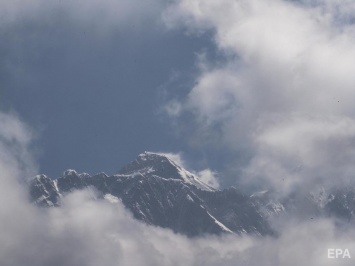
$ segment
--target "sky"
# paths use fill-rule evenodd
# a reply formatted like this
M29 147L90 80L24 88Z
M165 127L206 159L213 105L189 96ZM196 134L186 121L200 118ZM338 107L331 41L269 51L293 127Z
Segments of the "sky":
M35 137L33 131L15 115L0 113L0 161L1 175L0 198L0 260L2 265L15 266L21 265L32 266L57 266L80 265L92 266L99 265L111 266L116 265L129 266L152 265L176 266L180 265L193 266L206 265L257 266L261 264L268 266L295 266L304 265L327 266L353 266L353 258L327 259L327 248L347 249L353 257L355 231L350 227L342 228L329 218L323 218L302 221L292 220L279 224L278 230L281 234L277 237L258 237L233 235L207 236L191 238L175 233L168 229L147 225L133 218L119 200L98 200L95 191L89 190L76 191L63 196L61 208L39 208L29 202L23 181L23 176L36 171L37 165L31 151L31 143Z
M341 227L330 218L278 221L279 237L254 238L249 236L208 236L190 239L166 229L151 227L134 220L119 202L113 203L97 200L94 190L79 191L65 196L61 208L40 209L29 203L23 184L25 179L41 172L55 178L68 168L94 173L103 171L112 174L144 150L163 152L220 186L239 185L246 191L271 188L282 197L316 187L354 184L355 161L355 111L353 101L355 97L355 29L354 22L355 0L174 0L170 1L156 0L139 1L133 0L44 1L4 0L0 2L0 163L1 174L0 197L0 262L5 265L227 265L286 265L354 265L352 260L327 260L327 248L347 248L354 251L354 229Z
M15 113L30 125L37 133L36 146L40 171L54 178L69 168L94 174L103 171L109 174L114 174L125 164L131 161L140 153L146 151L158 151L179 152L189 149L187 144L176 134L164 109L165 101L172 94L182 96L194 81L196 52L214 49L208 34L197 36L188 33L184 30L168 30L160 17L165 5L162 1L148 1L144 5L135 1L85 1L36 1L32 4L24 4L20 1L2 1L2 25L0 29L0 52L2 60L0 75L1 94L0 105L2 110Z
M194 141L204 146L219 147L219 151L228 150L232 158L225 167L225 171L231 173L225 177L230 180L234 174L238 184L244 184L252 188L271 187L284 195L320 184L324 186L353 182L354 177L355 133L354 107L353 103L355 79L354 19L354 1L279 1L275 0L265 1L186 1L177 2L165 12L165 19L171 27L186 27L193 31L212 30L216 47L225 57L224 62L216 62L202 56L198 59L200 72L193 87L182 101L171 102L170 114L178 120L187 113L192 114L193 118L191 123L195 129L196 137Z
M189 169L218 173L220 186L240 185L252 190L272 188L286 195L313 184L331 185L335 182L349 182L353 179L355 151L355 111L353 105L355 77L354 18L354 1L307 0L291 1L282 0L220 1L179 0L174 1L150 0L142 4L136 1L121 0L89 1L38 1L6 1L1 2L0 51L1 58L0 77L0 107L3 112L15 114L34 131L33 152L37 157L39 171L54 178L70 167L80 172L113 174L144 150L180 154Z

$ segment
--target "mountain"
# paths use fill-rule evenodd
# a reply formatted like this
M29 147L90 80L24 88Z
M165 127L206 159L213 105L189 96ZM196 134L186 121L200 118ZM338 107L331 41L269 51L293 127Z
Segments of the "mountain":
M341 186L329 188L320 187L305 193L298 191L282 199L277 198L277 194L267 190L248 195L233 187L222 190L215 189L201 181L196 175L186 170L163 154L145 152L139 155L136 159L125 166L116 174L111 176L101 173L92 176L86 173L78 173L74 170L66 170L61 177L53 180L45 175L39 175L32 179L29 186L31 199L37 205L47 207L59 207L63 196L75 190L79 190L91 187L96 189L103 200L121 200L125 207L130 210L135 218L148 224L171 229L175 232L190 236L227 233L259 235L260 236L278 234L269 224L269 220L278 217L305 219L314 219L320 217L334 217L343 224L353 224L355 219L355 188L351 186Z
M339 185L326 187L318 186L307 191L296 191L283 198L278 199L277 194L270 191L264 191L251 195L255 200L266 217L282 216L284 218L288 218L295 219L300 221L309 220L325 217L329 217L334 219L338 225L347 226L353 226L355 222L355 189L354 185L348 184L337 184Z
M190 236L195 236L206 234L234 233L239 234L246 233L254 235L273 235L274 231L268 223L268 214L265 210L265 206L259 203L259 199L245 194L235 188L231 188L223 190L217 190L201 181L197 176L183 168L163 154L145 152L141 154L133 161L122 168L117 174L110 176L102 173L91 176L85 173L78 174L75 170L66 170L62 176L54 180L44 175L37 175L30 183L30 194L32 201L41 206L51 207L61 205L61 198L66 194L72 191L93 187L100 193L101 198L109 200L119 198L127 209L131 211L135 218L149 224L171 229L175 232Z

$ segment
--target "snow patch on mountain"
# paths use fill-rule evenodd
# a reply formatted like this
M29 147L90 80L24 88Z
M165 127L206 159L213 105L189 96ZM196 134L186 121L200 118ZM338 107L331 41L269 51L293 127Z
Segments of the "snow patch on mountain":
M209 185L200 180L198 176L191 172L185 169L177 163L178 162L182 163L181 159L178 155L163 153L144 152L144 153L139 154L137 158L127 166L123 168L120 172L120 174L131 175L141 174L144 175L148 174L161 176L164 171L163 177L170 178L180 179L186 183L190 184L202 190L210 191L214 191L215 189ZM176 163L173 159L178 161ZM158 165L159 169L156 169Z
M208 212L207 213L214 221L222 230L222 231L230 233L234 233L232 231L223 224L220 222L213 216Z
M54 180L43 175L35 178L30 186L32 201L39 205L48 207L61 205L61 198L77 190L93 189L93 200L102 199L114 204L122 202L125 207L130 210L135 218L151 225L160 226L188 236L195 236L203 234L240 233L246 232L257 235L269 235L274 233L266 220L259 213L259 208L253 199L235 189L217 190L209 186L199 179L196 175L185 169L172 160L161 154L147 152L140 155L133 161L121 169L117 174L110 176L102 173L91 176L85 173L80 174L72 169L65 171L62 176ZM231 213L231 219L227 219L226 214Z

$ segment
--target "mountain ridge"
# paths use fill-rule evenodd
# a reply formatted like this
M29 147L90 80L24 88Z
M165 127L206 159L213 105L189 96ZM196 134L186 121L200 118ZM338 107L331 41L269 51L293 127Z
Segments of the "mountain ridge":
M101 173L91 176L86 173L78 173L72 169L65 171L61 177L53 180L44 175L38 175L30 183L30 195L33 202L41 206L52 207L61 205L61 198L72 191L93 187L97 190L103 199L112 196L121 199L124 206L132 212L135 218L149 224L171 229L176 232L191 236L206 234L234 233L239 234L247 233L255 235L270 235L274 233L270 226L250 197L233 188L222 190L215 189L201 181L197 176L183 168L163 154L146 152L141 154L133 161L124 166L117 174L111 176Z
M213 188L202 181L194 174L186 170L164 154L147 152L138 155L136 159L122 167L117 174L110 176L102 172L92 176L86 173L79 173L72 169L65 171L62 176L53 180L45 175L38 175L32 179L29 185L31 201L40 206L51 207L60 207L62 198L70 192L91 187L98 191L100 199L112 200L119 199L135 218L150 225L158 226L171 229L175 232L190 236L197 236L205 234L220 234L224 233L249 234L259 236L276 235L278 231L271 227L270 219L281 216L288 218L307 219L315 219L321 217L334 217L346 224L353 224L355 219L355 187L326 188L319 188L304 194L294 194L282 199L276 198L273 191L265 190L250 194L245 194L239 189L233 187L221 190Z

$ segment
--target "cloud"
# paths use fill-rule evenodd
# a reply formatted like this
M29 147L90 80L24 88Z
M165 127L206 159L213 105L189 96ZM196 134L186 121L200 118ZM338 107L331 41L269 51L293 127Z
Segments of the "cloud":
M205 183L209 185L214 188L219 189L220 186L219 181L217 177L217 173L212 171L209 169L205 169L196 173L199 178Z
M83 61L90 66L91 73L100 73L92 62L99 64L101 58L105 56L104 49L111 52L111 56L116 53L121 42L117 43L117 38L123 38L133 45L132 36L137 39L144 37L144 33L149 32L153 33L161 26L160 13L164 6L163 1L159 0L149 0L142 3L137 1L119 0L106 0L100 1L94 0L82 1L78 0L68 1L57 1L35 0L30 2L19 0L5 0L0 2L0 33L4 36L0 44L0 51L5 54L2 70L4 76L9 76L11 80L20 77L19 83L24 82L32 90L31 84L35 84L36 90L41 90L42 74L53 75L53 79L59 79L52 71L57 68L61 78L57 83L61 83L69 80L75 83L76 76L63 80L63 76L67 74L62 64L72 66L81 65ZM2 82L9 86L7 79L2 78ZM53 90L54 85L45 90ZM93 60L92 55L98 55ZM22 85L16 85L15 89Z
M122 0L116 1L110 0L96 1L98 0L81 1L77 0L71 1L53 1L35 0L30 3L22 0L15 0L13 1L5 0L0 3L1 11L0 10L2 26L9 26L10 23L15 23L24 19L34 19L39 16L43 19L49 14L55 15L57 11L80 24L81 23L91 24L94 30L98 25L102 31L106 27L114 27L118 28L123 27L132 26L132 22L137 27L149 17L151 18L155 16L160 12L163 5L163 1L157 0L149 0L143 3L135 1Z
M208 266L221 265L261 265L281 265L285 266L302 265L352 265L352 259L327 259L328 248L337 248L348 249L351 255L355 254L355 246L353 242L355 235L354 229L338 229L331 220L316 219L300 223L289 222L281 224L279 237L256 238L247 236L226 235L191 238L176 234L169 230L146 225L133 219L131 214L124 207L120 201L98 200L94 191L89 189L68 194L62 201L63 206L58 208L38 208L29 202L24 184L18 178L26 172L19 161L30 159L30 152L26 157L17 156L7 142L11 140L18 143L17 150L26 150L31 140L31 131L15 116L1 113L0 117L3 123L0 133L0 164L1 168L0 189L0 226L1 230L0 249L0 260L2 265L55 266L80 265L123 265L184 265L191 266L204 265ZM31 159L24 165L31 165L34 159Z
M332 2L307 2L310 6L283 1L199 1L191 0L178 2L169 12L170 25L183 18L188 27L198 31L208 29L215 31L215 43L228 59L226 64L216 65L201 60L201 74L196 85L183 103L175 103L171 113L177 116L184 110L193 113L198 124L202 130L216 130L223 137L214 139L217 143L232 150L246 150L253 154L251 160L242 167L244 180L264 180L285 191L314 178L315 173L321 173L318 178L327 180L334 176L351 176L353 169L354 122L352 102L353 67L352 24L334 24L334 19L347 10L341 1L337 1L340 12L335 14ZM348 248L353 257L355 253L353 241L355 234L353 230L337 228L332 220L317 219L301 223L283 223L278 238L254 238L246 236L208 236L192 239L176 234L169 230L146 225L134 220L121 203L112 203L95 199L95 192L89 190L72 193L65 197L61 208L40 209L29 203L23 179L34 174L37 168L36 161L31 152L31 142L35 133L15 115L0 113L0 259L1 265L17 266L74 265L253 265L320 265L353 265L353 260L327 260L327 248ZM95 1L82 3L58 1L71 8L75 7L82 11L82 23L86 16L107 17L110 24L120 18L115 10L134 10L134 14L145 12L126 2L104 1L101 6ZM34 17L52 4L42 1L34 1L29 4L22 1L2 1L0 5L3 19L7 23L30 15ZM214 182L215 173L208 169L198 172L202 177ZM286 185L275 178L287 176ZM172 158L183 165L182 159L175 154ZM124 17L132 13L128 12L120 14ZM123 4L129 5L129 9L123 9Z
M182 155L181 153L173 153L163 152L159 152L156 154L160 154L166 157L172 161L177 163L180 166L184 168L186 167L186 162L183 160Z
M183 168L187 170L195 175L202 181L212 187L218 189L220 188L220 186L217 173L208 168L198 171L191 170L184 159L181 153L169 153L159 152L158 154L164 155L165 156L169 159L176 163Z
M353 166L355 111L353 105L355 77L353 73L355 66L355 33L350 10L355 7L355 1L285 1L281 0L221 1L180 0L165 12L165 20L169 27L184 27L191 32L211 31L214 36L213 40L220 53L225 59L225 63L208 61L199 59L200 73L196 78L196 83L184 100L180 101L179 112L174 112L175 118L178 114L188 113L193 115L199 138L193 138L194 143L200 141L206 144L203 136L216 135L208 141L216 147L222 147L237 154L237 160L242 161L240 157L248 158L235 170L241 174L239 182L268 185L287 193L298 185L333 181L338 178L349 182ZM282 182L284 177L289 182Z
M1 168L4 173L10 173L18 179L31 176L36 172L38 167L33 156L33 151L31 145L35 135L34 131L26 125L22 123L15 113L8 114L0 112L0 122L1 126L0 131L0 158Z

